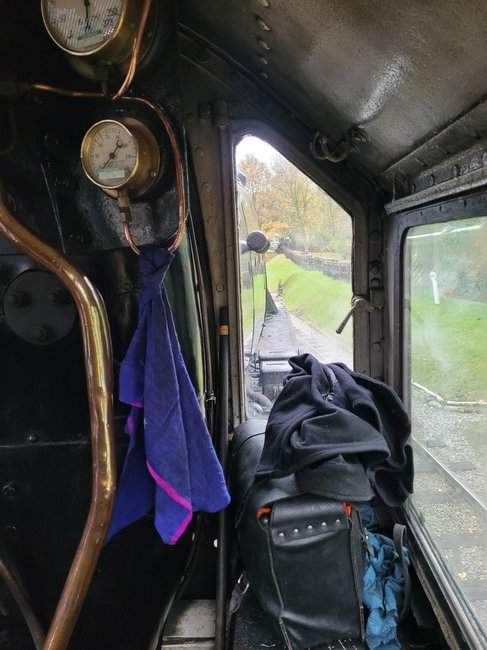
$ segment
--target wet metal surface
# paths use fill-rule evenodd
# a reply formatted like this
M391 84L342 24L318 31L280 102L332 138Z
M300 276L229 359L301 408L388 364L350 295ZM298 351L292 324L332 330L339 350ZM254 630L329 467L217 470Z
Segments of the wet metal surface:
M487 92L485 65L487 50L487 5L481 0L472 0L460 3L454 0L441 0L425 3L418 0L398 3L394 0L359 0L353 3L344 3L339 0L310 1L298 3L285 0L269 2L267 7L252 1L229 0L223 4L206 0L183 0L179 5L179 21L240 62L270 90L279 94L312 128L322 130L337 142L350 126L363 126L369 140L353 157L372 174L376 175L479 101ZM258 17L265 21L269 31L260 28Z

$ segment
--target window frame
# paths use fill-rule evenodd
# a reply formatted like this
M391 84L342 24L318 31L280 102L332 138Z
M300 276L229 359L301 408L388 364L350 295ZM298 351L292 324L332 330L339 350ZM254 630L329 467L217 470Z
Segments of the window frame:
M411 363L405 358L406 338L409 334L409 324L406 320L405 305L406 286L405 267L406 235L409 229L416 226L427 225L449 221L453 223L463 219L487 215L487 191L484 189L399 213L389 217L387 237L387 263L389 279L388 287L391 361L390 370L391 382L411 412L410 383L406 381L406 364ZM486 642L486 631L474 624L453 580L444 569L440 554L431 543L429 533L408 501L397 517L406 523L412 532L411 553L417 574L432 604L448 643L453 647L475 648Z

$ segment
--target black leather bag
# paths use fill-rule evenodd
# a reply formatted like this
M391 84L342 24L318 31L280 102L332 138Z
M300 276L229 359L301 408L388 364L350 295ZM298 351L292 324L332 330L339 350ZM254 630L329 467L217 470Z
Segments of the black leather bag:
M363 615L362 602L363 580L363 555L362 532L357 511L341 502L302 492L294 475L258 483L254 481L254 474L263 448L265 423L254 420L243 423L235 435L230 475L236 512L235 521L240 553L251 587L261 607L281 633L287 647L292 650L301 650L344 638L363 639Z

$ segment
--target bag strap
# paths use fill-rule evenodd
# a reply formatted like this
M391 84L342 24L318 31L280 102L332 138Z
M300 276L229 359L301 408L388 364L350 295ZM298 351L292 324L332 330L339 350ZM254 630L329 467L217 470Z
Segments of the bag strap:
M394 545L400 561L404 577L404 599L402 608L398 618L398 624L402 622L409 611L411 599L411 583L408 566L404 552L405 545L407 541L407 530L405 526L400 524L395 524L393 530L393 537Z

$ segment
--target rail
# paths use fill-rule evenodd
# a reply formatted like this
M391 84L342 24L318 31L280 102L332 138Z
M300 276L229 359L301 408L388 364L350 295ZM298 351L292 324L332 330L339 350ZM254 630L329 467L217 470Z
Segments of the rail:
M448 467L439 460L420 442L413 438L413 448L428 459L428 460L439 473L447 479L447 480L454 488L459 489L466 501L477 511L479 515L487 519L487 508L479 498L459 479L450 471Z

